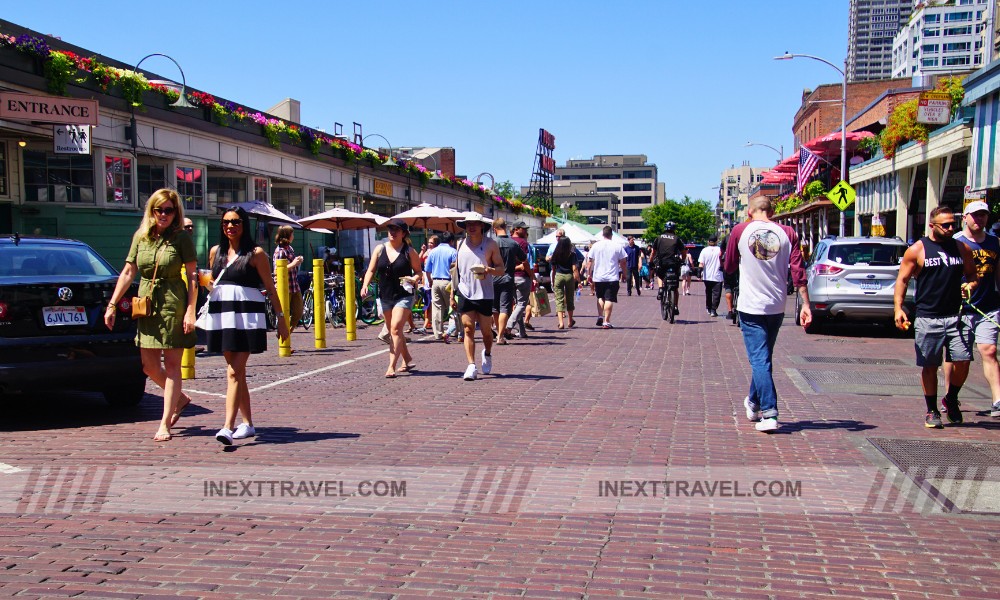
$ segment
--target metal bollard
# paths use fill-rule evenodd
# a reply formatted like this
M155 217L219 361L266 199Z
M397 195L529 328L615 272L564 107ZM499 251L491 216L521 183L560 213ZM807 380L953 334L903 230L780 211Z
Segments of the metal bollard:
M326 349L326 326L325 303L325 293L324 286L325 282L324 261L321 259L313 259L313 297L305 300L314 303L313 317L313 321L315 336L315 349Z
M288 259L278 259L276 262L276 274L278 298L284 314L286 325L288 325L290 320L290 303ZM289 357L292 353L290 335L289 338L279 341L279 357Z
M356 341L356 317L357 313L356 298L355 270L353 257L344 259L345 281L345 319L346 341Z

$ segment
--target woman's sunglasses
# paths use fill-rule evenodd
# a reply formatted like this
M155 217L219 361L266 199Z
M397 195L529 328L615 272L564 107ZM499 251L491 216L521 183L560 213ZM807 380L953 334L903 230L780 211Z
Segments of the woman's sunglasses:
M237 218L235 219L223 219L222 222L225 225L238 226L242 225L242 219Z
M176 209L172 207L165 207L161 208L159 207L153 209L154 212L162 216L169 216L175 214Z

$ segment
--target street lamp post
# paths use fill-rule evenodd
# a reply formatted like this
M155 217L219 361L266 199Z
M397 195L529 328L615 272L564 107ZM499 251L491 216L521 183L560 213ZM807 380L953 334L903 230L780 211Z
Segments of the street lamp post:
M491 181L490 189L491 193L495 187L495 178L491 173L487 172L482 172L475 177L474 181L478 184L481 178L485 176L489 177ZM490 199L489 205L489 209L490 217L493 217L494 213L493 203Z
M166 58L172 62L178 69L182 78L178 99L173 102L169 106L176 108L196 108L186 98L186 78L182 68L172 57L162 53L152 53L141 58L136 64L133 70L138 75L140 65L146 60L154 56L158 56ZM137 156L138 135L137 130L137 123L135 117L135 105L130 102L130 118L128 135L132 151L133 157ZM162 83L173 83L171 82L159 82Z
M841 139L840 175L842 180L847 181L846 136L846 119L847 97L847 59L844 60L844 68L842 69L825 59L811 55L801 54L794 54L786 52L785 54L774 58L774 60L789 60L800 57L815 60L823 63L838 71L842 75L843 81L842 85L841 114ZM845 232L845 213L842 209L840 212L839 232L842 237Z
M780 145L780 150L771 146L767 144L759 143L749 141L745 143L745 147L758 146L762 146L771 149L779 154L779 162L783 161L783 145Z

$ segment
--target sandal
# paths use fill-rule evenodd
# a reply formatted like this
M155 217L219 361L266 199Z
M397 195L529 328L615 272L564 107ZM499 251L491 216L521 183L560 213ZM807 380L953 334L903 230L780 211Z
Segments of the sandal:
M172 435L168 432L157 432L153 439L154 442L164 442L172 440Z
M171 417L169 425L172 427L178 422L183 412L188 406L191 402L191 398L183 394L181 398L181 403L177 406L172 416Z
M385 376L386 379L391 379L396 378L396 373L394 372L390 372L392 373L386 373Z
M399 369L400 372L409 373L415 371L416 365L412 363L410 364L404 364L404 366Z

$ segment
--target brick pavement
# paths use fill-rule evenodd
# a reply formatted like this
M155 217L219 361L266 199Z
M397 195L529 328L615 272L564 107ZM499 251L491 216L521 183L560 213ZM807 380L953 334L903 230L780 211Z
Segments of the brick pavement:
M994 442L1000 422L974 413L986 407L981 367L974 365L964 405L967 425L933 432L922 427L922 399L881 393L878 383L866 394L816 392L801 381L803 371L844 368L835 364L802 364L801 356L897 358L907 366L845 368L844 381L867 373L904 374L917 382L910 341L867 328L845 328L837 335L807 336L787 319L778 341L775 370L783 428L777 435L759 434L743 418L741 405L749 374L737 328L704 315L702 287L696 283L674 326L659 321L653 296L623 297L615 312L615 331L595 330L593 298L583 295L575 330L556 331L554 317L537 319L535 336L494 350L494 374L471 384L460 379L465 359L458 344L414 343L417 373L384 380L385 356L375 328L360 329L357 343L345 343L342 330L331 331L328 350L312 350L311 333L296 333L294 357L253 356L248 369L259 436L225 452L213 437L223 418L224 367L220 356L199 358L197 379L186 384L196 399L168 444L152 443L161 399L154 388L137 409L109 411L95 395L75 394L31 398L7 408L0 434L0 594L21 597L336 597L342 595L387 598L615 597L778 598L824 595L845 598L996 598L1000 549L994 518L942 513L924 503L882 501L893 490L865 441L866 436ZM794 504L766 497L741 505L701 498L660 505L595 497L594 480L669 472L721 477L744 471L749 477L803 475L821 491ZM345 473L357 478L406 473L413 498L337 506L304 500L208 501L179 482L218 478L328 478Z

